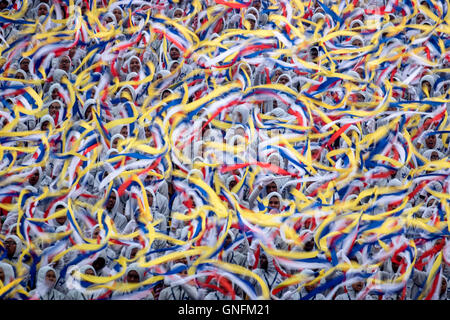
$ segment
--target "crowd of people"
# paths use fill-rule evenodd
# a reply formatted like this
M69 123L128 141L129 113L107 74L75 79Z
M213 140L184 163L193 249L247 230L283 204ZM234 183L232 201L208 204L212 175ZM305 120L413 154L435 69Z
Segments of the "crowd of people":
M230 1L198 0L98 1L0 0L0 86L0 295L1 299L68 300L120 299L177 300L229 300L262 299L285 300L447 300L450 271L449 222L449 62L448 0L395 1L389 0L266 0Z

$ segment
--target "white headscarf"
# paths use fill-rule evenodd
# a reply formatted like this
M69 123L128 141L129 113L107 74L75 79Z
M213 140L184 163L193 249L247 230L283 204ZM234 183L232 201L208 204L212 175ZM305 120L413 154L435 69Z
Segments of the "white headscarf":
M16 249L13 254L12 256L12 260L17 260L22 252L23 245L21 240L15 235L9 235L5 237L5 241L9 240L9 239L13 240L16 244Z
M58 275L55 269L48 265L45 266L40 268L38 272L37 279L36 289L37 291L40 295L44 295L46 294L54 288L55 283L52 285L47 284L46 279L45 281L46 275L49 271L53 271L55 273L56 279L58 279Z
M52 125L52 128L55 128L55 125L54 120L50 115L46 115L41 118L40 117L39 125L39 129L40 129L43 123L47 121L49 121L51 127Z
M0 269L2 269L4 274L4 281L3 286L5 286L14 280L14 272L13 268L10 264L2 262L0 262Z

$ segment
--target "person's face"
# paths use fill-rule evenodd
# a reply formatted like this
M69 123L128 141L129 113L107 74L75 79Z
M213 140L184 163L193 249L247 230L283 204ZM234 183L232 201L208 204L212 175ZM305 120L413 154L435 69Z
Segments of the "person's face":
M60 61L59 64L59 68L67 72L69 72L70 68L70 61L69 57L65 56L63 56Z
M164 91L162 95L162 100L163 100L170 95L170 91Z
M119 138L115 138L117 139L114 139L112 144L112 148L117 149L118 144L119 140Z
M272 192L276 192L278 188L277 187L276 183L274 182L272 182L266 186L266 190L269 195Z
M436 136L434 135L429 135L425 140L425 141L427 148L431 149L435 148L436 144Z
M67 220L67 216L65 215L62 216L55 219L56 221L59 225L63 225L66 221ZM56 209L56 211L58 211L64 209L64 207L60 206L59 205Z
M352 45L357 47L361 47L363 46L363 42L359 39L356 39L352 41Z
M92 116L93 118L92 111L92 106L90 106L86 109L85 116L85 117L87 121L91 121L93 119Z
M174 47L171 48L169 53L172 60L178 60L178 59L180 56L180 52L178 48Z
M423 91L429 93L431 92L431 85L428 81L424 81L422 85Z
M230 235L227 235L226 239L225 237L224 248L226 248L232 243L232 239Z
M443 86L443 91L446 92L447 92L449 88L449 84L447 83L446 82ZM448 66L443 66L446 68L450 67L447 65Z
M178 68L179 64L180 63L176 62L172 64L170 68L170 71L171 73Z
M417 24L421 24L425 19L425 16L422 14L418 14L416 17L416 22Z
M20 63L20 68L26 72L29 72L29 66L30 62L29 59L23 59Z
M316 283L312 285L306 285L305 288L307 291L308 292L310 292L314 290L318 285L318 283Z
M41 126L41 130L45 131L49 129L48 128L50 124L50 123L49 121L45 121Z
M97 258L92 264L92 265L97 272L103 268L105 266L106 262L104 258Z
M256 24L255 20L251 19L248 20L250 25L250 30L254 30L255 28L255 24Z
M125 126L121 128L120 133L124 138L127 138L128 136L128 128Z
M112 18L108 16L108 17L105 18L106 25L107 24L108 24L114 21L113 20Z
M268 265L268 261L267 257L263 254L261 255L260 256L260 268L263 269L267 269Z
M59 104L55 102L53 103L49 106L49 115L53 117L54 119L57 115L57 114L60 110L60 104Z
M183 13L181 10L177 10L174 14L174 18L181 18Z
M289 82L289 79L287 77L283 76L281 76L278 81L278 83L285 85Z
M318 52L317 49L311 49L310 53L311 57L311 58L314 62L316 60L318 56Z
M238 135L242 136L243 137L245 136L245 132L243 128L238 128L235 130L235 134ZM241 116L241 123L242 121L242 114ZM240 113L239 114L240 116Z
M242 123L243 119L243 117L241 113L239 111L237 114L237 121L238 123Z
M447 290L447 282L443 279L441 283L440 294L444 294Z
M15 78L17 79L21 79L21 80L25 79L24 75L20 72L18 72L17 74L16 72Z
M278 210L280 209L280 201L278 197L274 196L269 199L269 207L274 208Z
M364 80L364 69L362 68L358 68L356 71L362 80L363 78Z
M93 240L94 239L97 239L100 233L100 227L96 227L92 235Z
M392 264L392 270L396 273L398 270L400 266L398 263L393 261Z
M117 8L113 10L113 13L116 18L116 21L119 22L122 18L122 11L121 13L120 9Z
M138 251L138 248L133 248L131 251L130 255L130 259L134 259L135 258Z
M75 54L77 49L76 47L73 47L69 49L69 55L72 59L73 58Z
M241 68L246 74L250 76L251 72L250 68L249 66L245 64L241 64Z
M107 203L107 207L105 207L109 210L113 209L116 202L116 197L115 193L111 193Z
M3 284L4 284L5 280L5 276L4 272L2 268L0 268L0 279Z
M85 273L87 275L95 276L95 274L94 270L93 270L89 268L89 269L86 270Z
M58 89L54 89L51 94L52 99L54 100L59 98L58 91Z
M124 90L123 88L123 92L121 96L122 97L128 99L133 99L133 96L131 90L129 88L125 88Z
M163 288L163 284L161 283L157 285L156 285L153 290L153 295L155 300L158 300L160 293L161 292Z
M252 2L252 7L256 8L258 11L260 10L261 6L261 2L260 0L256 0Z
M40 7L39 5L38 12L38 16L44 16L48 14L48 10L46 6L42 5Z
M81 11L82 15L85 15L87 11L87 4L83 1L81 4Z
M433 152L430 157L431 162L432 161L436 161L439 160L439 156L437 152Z
M145 136L147 139L151 137L152 135L151 131L149 127L145 127L144 129L145 133Z
M237 183L235 180L232 180L229 184L229 188L231 191L234 187L235 185L236 187Z
M359 292L363 289L364 285L365 284L361 281L359 281L354 283L353 282L352 287L355 291L356 292L358 293Z
M305 251L309 251L308 252L313 250L314 246L314 240L312 239L310 240L306 242L305 241L304 249Z
M52 270L48 270L45 276L45 281L47 285L53 287L56 282L56 275L54 271Z
M363 25L359 22L355 22L357 23L354 23L352 28L358 28L362 26Z
M32 185L34 185L38 182L39 178L39 172L37 171L33 173L29 179L29 183Z
M156 81L162 79L163 78L162 74L158 73L160 74L157 74L156 79Z
M280 70L276 70L274 76L274 78L275 82L282 73L282 71Z
M128 272L127 277L127 282L130 283L139 283L140 279L139 280L139 275L136 271L132 270Z
M133 72L134 72L138 73L140 70L140 62L137 58L133 58L130 62L130 71Z
M16 249L17 246L15 241L12 239L8 239L4 242L6 249L8 257L9 256L11 256L15 253Z

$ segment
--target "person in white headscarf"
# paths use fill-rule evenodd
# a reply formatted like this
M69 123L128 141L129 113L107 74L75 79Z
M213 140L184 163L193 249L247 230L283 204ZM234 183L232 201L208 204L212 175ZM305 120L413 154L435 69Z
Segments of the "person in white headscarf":
M436 80L432 75L426 75L422 77L419 83L419 92L422 92L424 96L432 97L436 96L435 95L434 85Z
M103 16L102 23L106 28L111 29L115 29L117 26L117 22L116 18L114 14L110 12L108 12Z
M48 4L44 2L41 2L40 4L33 9L34 13L34 18L38 20L39 21L42 32L45 32L50 30L56 27L57 25L50 19L55 18L47 15L50 13L50 8ZM44 26L42 24L45 22Z
M267 286L272 296L272 290L276 288L284 279L276 269L274 263L275 263L273 257L266 253L261 251L259 256L258 267L252 271L261 278ZM252 278L251 282L252 281L256 290L256 294L261 297L262 291L259 284ZM281 297L284 293L283 289L274 296Z
M349 284L346 285L346 292L343 293L336 296L335 300L357 300L358 295L359 295L364 288L366 284L366 280L359 277L355 277L355 281L353 281ZM368 294L361 300L374 300L374 296Z
M0 280L3 287L4 287L16 279L15 278L13 267L9 264L4 262L0 262Z
M38 130L44 130L42 131L53 130L55 127L55 123L53 118L49 115L44 115L43 117L39 119L38 128Z
M258 19L255 15L251 13L247 13L244 18L245 18L244 27L247 21L248 25L248 29L250 30L254 30L258 29Z
M121 205L121 201L118 193L116 189L111 189L111 192L109 197L106 202L105 211L111 218L113 220L116 227L119 232L122 232L128 222L127 219L123 213L123 209Z
M250 105L246 104L241 104L236 106L233 110L232 115L233 124L247 124L248 122L249 114L250 110L249 109Z
M67 270L71 280L67 281L68 291L66 295L67 300L95 300L99 297L106 292L106 289L92 289L88 287L86 288L82 286L80 282L83 281L80 276L76 277L76 276L72 274L79 267L77 266L71 270ZM92 276L96 276L95 269L91 265L87 264L80 267L78 271L83 274Z
M417 146L419 149L419 153L423 154L427 151L430 150L436 150L442 152L444 151L444 147L443 144L442 139L439 135L434 133L434 130L430 129L429 129L425 131L417 138L418 142Z
M10 261L11 263L16 264L19 260L24 245L23 244L21 240L15 235L10 234L6 236L4 242L6 249L6 260Z
M272 192L266 196L266 201L268 201L268 209L270 209L269 213L278 213L282 211L283 207L283 199L281 195L277 192Z
M62 293L53 288L55 287L57 276L55 269L49 266L44 266L39 269L37 276L36 288L30 292L30 300L65 300L66 296Z
M15 280L15 275L13 267L7 263L3 262L0 262L0 290L1 290L9 284ZM13 291L1 297L4 300L19 300L21 299L18 293L14 291ZM17 288L21 287L20 285L15 287Z
M261 198L265 198L269 194L272 192L278 192L280 189L278 182L279 183L278 179L273 175L267 175L258 181L252 192L249 197L248 202L251 209L255 206L255 202L258 196L261 196Z
M298 285L283 294L281 300L303 300L309 295L310 295L313 290L317 288L322 281L314 284L306 285L302 285L300 291ZM304 269L300 274L305 277L302 283L307 283L311 281L316 278L315 272L309 269ZM308 300L326 300L325 296L321 293L317 293L311 296L310 296Z
M165 276L164 281L165 288L161 291L158 300L198 300L198 291L195 285L190 282L182 281L187 275L187 268L186 264L182 263L175 263L170 269L171 272L179 271L175 274Z
M128 75L129 74L133 72L137 74L137 79L132 79L138 81L143 79L145 78L145 74L143 70L141 59L137 56L133 55L127 59L124 64L125 72L121 71L122 77L122 81L125 81Z
M235 235L230 229L225 239L223 252L222 257L223 261L236 265L238 265L247 268L247 263L248 261L247 256L248 255L243 253L238 250L238 246L233 246L232 244L234 243L235 239ZM245 238L243 243L248 245L248 242L245 242Z
M128 286L132 286L144 281L145 279L145 269L139 266L138 263L133 263L128 266L126 271L122 279L122 282L125 286L115 290L112 295L111 300L130 300L128 299L137 300L154 300L153 293L152 295L151 290L139 290L141 288L133 289Z
M146 187L145 190L147 191L147 195L149 203L151 207L152 212L157 212L167 219L169 218L170 212L168 200L166 197L159 192L155 192L152 187Z

